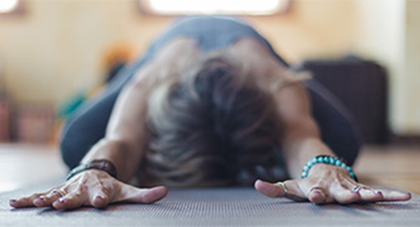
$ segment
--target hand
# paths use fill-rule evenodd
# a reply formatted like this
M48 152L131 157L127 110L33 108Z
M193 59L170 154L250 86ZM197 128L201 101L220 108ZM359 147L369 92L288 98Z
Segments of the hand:
M267 196L275 198L278 197L285 197L297 201L303 201L308 200L315 204L335 203L346 204L358 202L365 203L384 201L405 201L411 199L411 194L390 190L376 190L368 186L355 182L344 168L323 164L318 164L312 167L307 178L295 180L290 180L283 182L283 186L279 183L275 183L273 184L259 180L255 181L255 188L261 193Z
M165 197L167 193L167 188L162 186L146 189L140 189L117 180L109 175L105 172L97 170L89 170L78 174L65 183L44 193L36 193L26 197L20 198L16 200L10 200L10 205L15 208L30 207L52 207L56 209L72 209L84 206L90 206L98 208L103 208L112 203L120 202L135 203L153 203ZM64 197L56 190L61 190L65 192Z

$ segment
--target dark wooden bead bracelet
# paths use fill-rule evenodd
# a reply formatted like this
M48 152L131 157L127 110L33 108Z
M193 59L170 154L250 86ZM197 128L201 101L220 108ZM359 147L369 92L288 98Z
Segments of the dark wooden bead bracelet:
M114 164L108 160L102 159L98 159L100 160L93 160L87 163L83 164L80 165L71 170L67 177L67 180L71 179L71 178L80 173L84 171L92 169L99 170L103 171L107 173L111 176L115 178L116 178L117 174L117 172L116 168Z

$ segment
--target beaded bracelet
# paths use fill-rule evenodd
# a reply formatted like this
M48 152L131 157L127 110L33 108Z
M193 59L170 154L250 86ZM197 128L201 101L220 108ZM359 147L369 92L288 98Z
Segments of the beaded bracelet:
M349 173L351 178L352 178L356 181L358 181L356 176L352 170L352 168L344 161L336 157L327 155L321 155L313 157L309 160L303 168L302 174L301 177L305 179L308 175L309 170L315 165L318 164L328 164L336 166L345 168Z

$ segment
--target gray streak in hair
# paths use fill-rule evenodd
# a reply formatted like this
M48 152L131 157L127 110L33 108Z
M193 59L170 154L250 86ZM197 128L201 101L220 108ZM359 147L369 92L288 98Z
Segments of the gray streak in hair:
M188 186L210 186L243 183L250 183L258 177L263 178L271 178L268 170L261 177L261 165L268 168L275 165L273 149L276 145L280 134L279 123L276 119L275 105L268 89L262 89L254 79L259 75L248 75L246 68L228 57L230 55L220 52L210 54L204 58L197 60L197 63L178 75L172 75L157 84L148 101L148 123L152 136L144 165L144 169L147 175L157 183L175 187ZM250 173L251 179L239 179L240 171L246 171Z

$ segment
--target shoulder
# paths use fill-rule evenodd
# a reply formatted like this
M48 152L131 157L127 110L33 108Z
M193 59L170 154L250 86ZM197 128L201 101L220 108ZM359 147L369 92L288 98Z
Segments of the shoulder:
M278 59L262 41L255 38L250 37L238 40L230 49L230 52L234 58L238 60L251 76L255 77L255 80L260 84L262 88L271 92L276 91L283 87L300 82L311 77L310 74L305 72L301 73L297 73L292 71Z
M196 40L188 37L178 37L168 42L155 53L154 55L143 67L139 68L129 83L133 86L141 88L154 86L163 80L176 76L185 68L188 67L192 59L196 59L201 54Z

